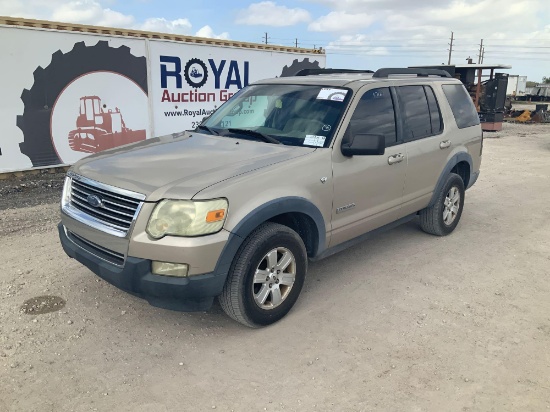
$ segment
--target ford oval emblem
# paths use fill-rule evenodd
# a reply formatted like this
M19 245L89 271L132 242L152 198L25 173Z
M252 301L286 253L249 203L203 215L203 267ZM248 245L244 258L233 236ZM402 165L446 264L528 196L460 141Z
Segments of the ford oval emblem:
M98 208L103 206L103 202L101 198L99 196L95 195L88 195L87 198L87 202L92 206Z

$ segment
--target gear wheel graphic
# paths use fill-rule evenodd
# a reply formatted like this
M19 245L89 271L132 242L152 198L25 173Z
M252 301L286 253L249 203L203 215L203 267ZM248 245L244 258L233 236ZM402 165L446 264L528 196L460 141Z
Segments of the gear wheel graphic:
M282 70L280 77L288 77L296 75L300 71L304 69L320 69L319 62L315 61L311 62L308 57L300 61L297 59L295 59L290 66L285 65Z
M186 81L191 87L198 88L202 87L206 82L208 78L208 72L207 68L205 64L202 60L196 58L192 58L186 63L184 70L184 76ZM193 64L198 64L203 69L202 78L200 81L194 81L190 76L189 72Z
M145 57L137 57L131 54L129 46L121 46L117 48L110 47L108 41L102 40L92 46L86 46L83 41L75 44L72 50L64 54L59 50L52 54L51 62L46 68L38 67L34 72L34 83L30 89L24 89L21 95L24 106L23 114L17 116L17 125L23 132L24 140L20 145L21 152L29 157L34 167L62 164L55 150L51 137L50 126L52 109L57 99L67 85L75 79L90 72L107 71L120 74L134 81L147 95L147 72Z

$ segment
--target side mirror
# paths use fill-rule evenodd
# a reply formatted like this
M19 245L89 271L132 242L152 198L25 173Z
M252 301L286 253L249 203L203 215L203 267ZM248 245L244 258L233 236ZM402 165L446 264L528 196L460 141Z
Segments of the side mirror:
M358 134L353 136L351 142L342 143L341 147L341 151L344 156L365 155L383 155L385 151L385 136L380 134Z

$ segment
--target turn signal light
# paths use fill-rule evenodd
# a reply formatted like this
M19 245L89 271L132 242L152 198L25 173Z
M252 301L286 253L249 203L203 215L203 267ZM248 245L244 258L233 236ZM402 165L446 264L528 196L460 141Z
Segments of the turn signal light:
M220 221L224 219L225 215L225 210L221 209L222 210L217 210L208 212L206 218L206 222L211 223Z

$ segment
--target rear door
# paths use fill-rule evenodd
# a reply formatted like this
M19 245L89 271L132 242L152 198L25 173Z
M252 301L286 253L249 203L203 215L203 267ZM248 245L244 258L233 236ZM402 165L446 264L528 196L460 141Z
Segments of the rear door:
M365 85L356 95L356 105L343 139L335 142L332 156L333 170L334 198L332 214L332 236L330 246L333 246L391 222L399 218L399 211L402 199L406 167L406 154L404 144L398 140L394 106L394 97L388 87L372 89ZM377 155L345 157L341 152L341 143L359 134L380 134L385 135L386 145L385 155Z
M414 213L427 206L431 198L434 188L441 173L447 162L453 147L453 143L449 131L444 126L439 103L433 88L429 85L409 85L395 87L396 94L399 102L402 128L407 158L407 173L404 190L402 211L403 215Z

